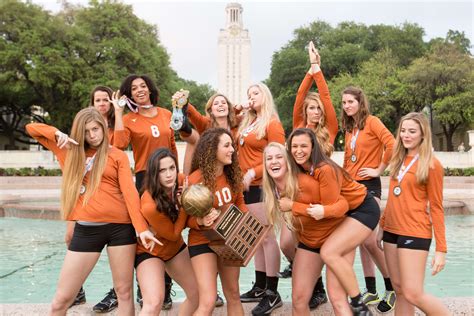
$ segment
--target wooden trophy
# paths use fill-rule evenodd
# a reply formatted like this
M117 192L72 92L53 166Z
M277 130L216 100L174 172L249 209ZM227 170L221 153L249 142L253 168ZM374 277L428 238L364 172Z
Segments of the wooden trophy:
M210 240L209 247L218 255L225 265L234 266L246 266L254 254L257 248L263 240L266 234L270 229L270 225L264 225L254 216L248 212L242 212L234 203L221 208L221 213L212 226L203 230L204 234ZM200 217L206 216L212 208L213 197L208 188L201 184L197 184L191 186L184 191L181 198L181 203L185 211L190 215Z

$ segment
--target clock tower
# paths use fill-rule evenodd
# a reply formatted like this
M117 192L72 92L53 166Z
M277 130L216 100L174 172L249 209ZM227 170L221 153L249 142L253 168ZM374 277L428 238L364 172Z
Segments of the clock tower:
M226 96L235 104L244 103L247 99L246 91L250 83L250 39L248 30L243 28L243 22L242 15L243 9L240 3L229 3L226 7L226 28L220 30L218 40L218 91Z

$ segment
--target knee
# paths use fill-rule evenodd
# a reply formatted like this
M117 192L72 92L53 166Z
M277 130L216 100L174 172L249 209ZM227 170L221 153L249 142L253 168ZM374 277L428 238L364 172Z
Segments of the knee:
M68 297L61 294L57 293L53 299L52 303L51 304L51 310L54 312L65 310L69 307L72 302L74 298L72 297Z
M144 299L143 303L143 307L142 310L144 314L155 315L159 315L160 313L163 302L163 299L157 298L159 299L153 300L148 300Z
M126 301L132 299L132 289L131 285L125 284L123 285L114 286L114 287L117 297L118 300Z
M323 248L325 247L321 248L320 253L321 258L326 264L330 266L337 260L338 256L335 250L328 248Z
M423 295L423 291L409 287L403 287L402 285L402 293L401 293L410 304L418 306L421 299Z
M215 301L217 296L217 292L215 295L211 295L208 293L200 295L199 296L199 309L207 312L210 313L212 312L215 306Z
M234 287L223 289L224 295L226 299L227 302L233 304L231 303L235 303L239 302L240 304L240 295L238 286L237 286L235 287Z
M310 297L309 298L308 294L303 291L293 288L292 295L292 304L295 309L295 310L299 311L303 310L308 306Z
M369 253L372 253L376 251L379 251L379 249L376 243L376 239L372 238L367 238L363 243L363 245Z

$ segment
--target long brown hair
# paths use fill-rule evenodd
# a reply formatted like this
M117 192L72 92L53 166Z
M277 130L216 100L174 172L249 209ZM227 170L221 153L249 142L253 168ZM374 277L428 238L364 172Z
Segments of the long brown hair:
M364 129L366 120L370 114L369 105L368 99L362 89L353 86L349 86L343 90L342 95L347 94L351 95L357 100L359 104L359 108L357 113L352 117L347 115L343 109L341 112L342 129L345 131L350 132L355 128L357 128L360 130Z
M308 124L307 109L311 101L315 102L320 109L322 114L319 123L313 128L312 128L324 153L329 157L331 156L334 150L334 146L330 143L330 137L328 129L326 125L326 113L324 107L320 98L319 94L314 92L309 92L306 96L303 103L303 112L304 122Z
M228 107L228 111L227 122L230 129L237 127L237 123L234 108L232 104L228 98L224 95L219 93L215 93L217 94L212 95L206 104L205 107L206 116L208 116L211 120L211 127L214 128L220 127L217 122L216 119L212 113L212 106L214 101L218 96L222 97L226 100Z
M403 164L408 151L403 145L400 135L401 128L404 121L408 120L412 120L419 125L422 137L418 152L419 156L416 174L417 182L420 184L426 184L428 179L429 169L433 167L433 161L432 138L430 126L428 119L423 113L417 112L411 112L401 118L397 131L394 149L389 166L391 179L397 179L398 173Z
M156 210L164 214L170 218L173 223L177 220L179 212L176 206L177 201L178 177L179 169L177 160L175 156L168 148L163 147L156 150L149 158L147 164L142 191L147 190L155 202L156 204ZM173 190L173 195L171 199L161 184L159 179L161 160L169 156L174 161L176 169L176 173L175 190Z
M85 151L90 147L85 140L85 125L92 122L97 122L102 129L103 133L103 138L102 142L97 149L94 162L88 178L86 189L84 194L83 205L85 205L98 188L106 165L108 154L109 146L107 134L107 127L105 121L99 112L94 108L89 107L81 110L76 115L72 127L70 137L78 142L78 145L71 145L66 158L63 172L61 196L61 214L63 219L67 219L68 215L74 208L80 193L80 188L83 182L85 167L86 156Z
M229 131L223 128L211 128L203 133L200 138L193 156L191 170L192 172L198 169L201 171L204 184L213 192L216 188L216 173L217 151L220 138L223 134L227 134L231 139L233 148L236 148L235 143L231 134ZM241 170L238 162L237 151L235 150L232 155L232 164L224 166L224 174L233 192L236 193L242 190L242 179Z
M112 99L113 91L112 89L106 86L104 86L98 85L100 86L96 86L91 92L90 95L89 106L94 107L94 104L95 94L97 91L106 92L108 95L109 99ZM108 128L110 128L114 129L115 121L115 110L113 104L110 104L110 107L108 112L107 113L107 124Z

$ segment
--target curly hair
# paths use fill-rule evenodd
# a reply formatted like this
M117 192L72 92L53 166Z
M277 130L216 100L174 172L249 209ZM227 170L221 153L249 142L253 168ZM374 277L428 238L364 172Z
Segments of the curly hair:
M147 190L155 202L156 204L156 210L164 214L170 218L173 223L177 220L179 212L176 207L178 182L178 174L179 172L177 159L173 153L167 148L162 147L158 149L152 154L148 160L144 180L144 184L141 191ZM175 188L172 199L169 197L159 180L159 175L161 166L161 160L167 157L173 158L176 168L176 173Z
M222 134L228 134L232 141L232 145L234 149L236 148L234 140L231 133L227 130L222 128L211 128L203 133L200 138L193 156L191 170L191 172L199 169L202 174L204 184L213 191L216 189L216 176L217 154L218 147ZM240 167L238 163L237 151L234 151L232 155L232 163L224 166L224 174L233 192L236 193L242 190L242 176Z

